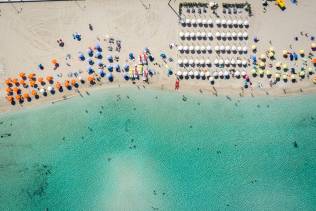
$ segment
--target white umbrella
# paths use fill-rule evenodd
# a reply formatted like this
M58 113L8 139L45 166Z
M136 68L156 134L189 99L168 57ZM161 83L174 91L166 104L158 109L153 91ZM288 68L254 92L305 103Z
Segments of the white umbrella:
M195 48L195 51L199 51L200 49L200 47L199 46L195 46L194 50Z
M221 45L220 47L220 51L224 51L225 49L225 47Z
M221 71L219 71L218 74L218 76L221 76L219 77L223 76L223 72Z
M205 46L200 46L200 50L203 51L205 51Z
M208 71L206 71L205 74L206 77L209 77L210 76L210 72Z
M236 62L239 66L241 64L241 60L237 60Z
M40 93L43 93L41 94L45 93L45 89L41 88L40 91Z
M242 20L238 20L237 23L237 25L243 25L243 21Z
M215 65L218 65L219 63L218 59L215 59L214 62Z
M225 46L225 51L230 51L231 47L229 46Z
M231 20L227 20L227 25L230 26L232 25L232 21Z
M180 71L178 71L177 74L178 76L182 76L182 72Z
M203 59L199 59L201 60L199 61L201 65L205 64L205 61Z
M225 59L224 63L226 64L224 65L229 65L230 63L231 62L227 59Z
M184 59L183 62L183 64L188 64L188 60L186 59Z
M243 50L244 53L247 53L248 50L246 46L244 46L242 50Z
M53 90L53 87L49 86L48 87L47 89L49 92Z
M246 19L243 24L243 25L247 27L248 25L249 27L249 23Z
M194 76L197 76L195 77L199 76L199 72L198 71L194 71Z
M237 62L233 59L229 62L233 65L237 64L235 63Z
M237 35L240 39L241 38L243 37L243 34L240 32L238 32Z
M221 34L221 38L226 38L226 33L222 32Z
M195 19L191 19L191 23L194 25L196 22L196 20Z
M190 24L191 22L191 20L190 19L186 19L185 22L186 24Z
M184 50L183 49L183 46L180 45L176 48L180 51Z
M189 65L193 65L194 62L191 58L189 61Z
M193 71L189 71L188 75L191 76L193 76Z
M185 20L181 19L183 20L180 20L180 23L183 25L185 25Z
M205 19L203 19L202 22L203 25L206 25L207 24L207 20Z
M220 25L221 21L218 19L216 19L215 23L217 24L215 25Z
M241 52L242 51L242 47L240 46L238 46L237 49L238 52Z
M238 23L238 21L237 20L233 20L232 23L233 25L237 25Z
M221 35L219 32L216 32L215 35L218 39Z
M193 51L194 49L194 47L193 46L189 46L189 51Z
M179 66L180 65L184 63L183 62L180 58L178 61Z
M211 63L209 59L206 59L205 64L209 65Z
M214 47L215 51L219 51L220 47L218 46L216 46Z
M227 25L225 24L227 23L225 19L223 19L222 21L221 19L221 24L223 25Z
M229 32L226 33L226 38L231 38L231 33Z
M191 32L190 35L191 38L194 38L195 37L195 33L193 32Z
M214 71L216 72L213 72L213 76L216 77L218 76L218 72Z
M246 76L247 73L244 71L242 71L241 74L242 76Z
M219 61L220 66L221 65L225 63L224 62L221 58Z
M211 46L207 45L209 46L206 46L207 51L210 51L211 50Z
M185 72L184 70L183 75L185 78L188 74L188 72L186 71Z
M238 77L239 75L240 77L240 72L238 70L233 74Z
M208 19L207 22L209 25L212 25L213 21L210 19Z
M190 33L189 32L185 32L185 35L183 35L187 38L191 37L190 36Z
M197 65L198 65L200 61L197 59L195 61L196 66Z
M244 32L243 35L244 38L248 38L248 33L246 32Z
M205 32L201 32L201 37L204 38L206 37L206 33Z
M202 22L202 20L201 19L197 19L197 24L201 24Z
M232 46L231 49L232 51L236 51L236 47L234 46Z
M210 32L208 32L207 35L208 38L212 38L212 33Z
M246 60L242 60L242 65L245 65L243 66L247 65L247 61Z
M229 76L229 72L225 70L223 74L224 74L225 77Z
M182 39L184 37L184 33L183 32L179 32L179 35Z
M196 35L196 37L200 38L201 37L201 33L199 32L197 32Z
M206 76L205 75L205 74L202 70L200 73L201 78L202 77Z
M186 51L188 50L188 46L183 46L183 50Z
M237 36L238 35L234 32L231 33L233 34L231 34L233 38L236 38Z

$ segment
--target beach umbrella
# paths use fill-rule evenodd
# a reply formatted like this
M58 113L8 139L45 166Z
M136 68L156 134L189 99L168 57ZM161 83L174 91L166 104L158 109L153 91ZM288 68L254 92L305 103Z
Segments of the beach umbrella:
M240 76L240 72L237 70L234 74L234 76L239 77Z
M203 25L206 25L207 24L207 20L205 19L203 19L202 22Z
M257 49L256 45L252 45L251 47L252 51L256 51Z
M274 57L274 53L271 51L269 51L268 54L268 56L270 59Z
M220 38L226 38L226 35L223 31L220 36L222 37Z
M38 79L37 79L39 83L43 84L42 83L44 82L44 78L42 77L38 77Z
M226 33L226 38L231 38L231 33L229 32Z
M129 70L129 65L127 64L124 65L124 70L127 71Z
M184 59L183 62L184 65L187 65L188 64L188 60L186 59Z
M120 71L120 65L116 63L116 64L113 65L114 70L118 72Z
M249 21L247 20L246 19L243 23L244 26L247 27L249 26Z
M105 74L104 70L100 69L98 69L98 74L102 77L106 76L105 75Z
M194 50L194 46L189 46L189 51L193 51Z
M183 51L183 46L180 45L176 48L180 51Z
M221 65L225 64L224 63L224 62L221 58L219 61L220 66Z
M109 62L113 62L113 58L112 55L107 55L107 59Z
M185 38L189 38L190 37L190 33L189 32L185 32L185 36L184 34Z
M96 50L101 51L102 51L102 49L100 43L96 43L95 48Z
M92 74L94 71L92 67L93 66L88 66L87 69L88 74Z
M227 24L228 26L232 26L232 21L231 20L227 20Z
M218 74L219 77L222 77L223 76L223 72L221 71L219 71Z
M190 35L191 38L193 38L197 35L193 32L191 32Z
M84 61L85 59L85 57L83 53L79 53L78 58L80 59L78 60Z
M246 60L242 60L242 65L245 66L247 65L247 61Z
M201 37L204 38L206 37L206 33L205 32L201 32Z
M233 38L236 38L237 36L236 32L232 32L231 35Z
M195 51L199 51L200 49L200 47L198 46L196 46L194 47Z
M91 83L93 83L95 79L93 76L90 76L86 79ZM69 84L69 80L68 83ZM66 87L66 84L65 85ZM69 86L70 85L68 85L68 86Z
M186 51L188 51L188 46L183 46L183 50Z
M226 25L226 23L227 23L225 19L222 19L221 22L222 25Z
M195 65L199 65L200 63L201 62L197 59L195 59Z
M87 53L91 58L93 55L93 50L90 48L87 49Z
M214 77L210 76L212 77L209 77L209 81L212 82L214 82Z
M188 75L190 76L190 77L194 75L193 71L189 71Z
M129 58L130 60L134 60L135 58L133 53L131 51L129 54Z
M231 49L232 51L236 51L238 49L234 46L232 46Z
M197 21L197 24L201 24L202 22L202 20L201 19L197 19L196 23Z
M237 65L241 65L242 61L241 63L241 60L237 59L236 62Z
M231 59L230 63L231 65L235 65L236 63L237 62L233 59Z
M314 72L314 71L310 66L308 69L308 73L311 74L315 73Z
M213 23L214 22L210 19L208 19L207 22L208 25L212 25Z
M53 77L52 76L48 76L47 75L46 80L49 82L53 81Z
M26 74L24 72L20 72L19 75L20 78L25 79L26 78Z
M248 49L245 45L242 49L243 52L246 53L247 53Z
M218 39L221 35L219 32L216 32L215 35Z
M222 44L220 47L220 51L224 51L225 49L225 48Z
M207 50L206 49L205 46L200 46L200 50L203 51Z
M249 33L245 32L242 34L243 38L246 38L244 39L248 38L248 34Z
M45 92L45 89L43 88L42 88L38 91L42 94L46 93Z
M281 63L279 62L278 61L275 65L276 68L280 68L281 67Z
M220 25L221 24L221 20L217 19L216 19L215 23L217 24L215 25Z
M216 77L218 77L218 72L214 71L216 72L213 72L213 76Z
M228 77L229 76L229 72L225 70L223 74L225 76L223 77Z
M293 80L293 82L296 78L295 74L291 74L291 80Z
M267 76L271 76L272 74L273 73L269 70L266 70L266 74Z
M276 79L280 79L280 74L278 73L276 73L275 76Z
M49 86L48 85L47 89L50 93L51 92L53 91L53 87Z
M178 71L177 74L177 76L182 76L182 72L180 71Z
M107 74L106 77L107 77L109 81L113 81L113 74L111 72Z
M205 74L206 77L209 77L210 76L210 72L208 71L206 71Z
M243 21L242 20L238 20L237 23L237 25L242 26L243 25Z
M186 71L183 72L183 77L187 77L188 76L188 72Z
M288 70L288 68L287 64L284 63L282 66L283 70Z
M264 62L260 62L259 65L259 67L263 68L264 66L265 68L265 63Z
M218 59L215 59L214 62L215 65L218 65L219 63Z
M107 67L108 71L112 72L113 70L113 66L112 65L108 65Z
M252 69L251 71L252 75L256 75L257 74L257 70L256 69Z
M302 49L298 51L300 52L299 53L301 56L305 54L304 50Z
M288 76L285 74L283 74L282 77L283 80L287 80Z
M183 32L179 32L179 34L180 38L184 38L184 33Z
M212 38L212 33L210 32L208 32L207 35L208 38Z
M263 62L264 60L265 62L266 58L265 54L261 54L260 58Z
M194 76L197 77L199 76L199 72L198 71L194 71Z
M94 61L90 58L88 58L87 61L88 64L93 65L94 63Z
M284 57L287 57L288 53L289 53L288 50L283 50L282 52Z
M192 23L191 22L191 20L189 19L185 19L185 23L188 24Z
M218 46L216 46L214 47L215 51L219 51L220 49L220 47Z
M238 52L242 52L242 47L240 46L238 46L237 49Z
M196 24L196 20L195 19L191 19L191 24L194 25Z
M244 78L247 74L245 71L242 71L241 74Z
M202 59L200 59L199 63L202 65L206 64L204 63L206 62Z
M19 86L19 82L17 78L13 78L15 79L12 79L13 84L16 84L14 85Z
M271 46L269 48L270 53L271 52L275 52L274 48Z
M194 62L191 58L189 61L189 65L191 65L192 66Z
M300 77L304 77L305 75L305 71L300 71L299 75Z
M210 60L208 59L206 59L205 64L207 65L211 64Z
M95 55L96 58L101 59L102 59L102 53L99 51L97 51Z
M243 36L244 35L240 32L238 32L237 35L237 37L242 38Z
M211 46L207 45L209 46L206 46L206 50L209 51L211 51Z
M180 58L178 61L179 66L180 65L184 64L183 63L183 62Z
M102 60L99 60L96 62L97 66L102 67L105 65L103 64Z
M17 95L16 98L17 101L21 101L22 100L22 96L21 95Z
M200 75L202 78L205 76L205 73L202 71L201 70Z
M224 65L229 65L230 63L231 62L227 59L225 59L224 63L226 64Z
M232 23L234 26L238 25L238 21L237 20L233 20Z

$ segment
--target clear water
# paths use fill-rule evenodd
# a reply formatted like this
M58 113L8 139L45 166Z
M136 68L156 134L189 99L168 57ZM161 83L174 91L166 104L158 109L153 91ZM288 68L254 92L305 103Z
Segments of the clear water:
M0 210L79 210L315 210L316 204L316 95L279 98L266 97L258 98L232 98L188 95L187 101L183 101L181 95L174 93L132 89L116 89L118 90L96 91L83 98L78 97L56 104L0 116L0 134L11 133L10 137L0 138Z

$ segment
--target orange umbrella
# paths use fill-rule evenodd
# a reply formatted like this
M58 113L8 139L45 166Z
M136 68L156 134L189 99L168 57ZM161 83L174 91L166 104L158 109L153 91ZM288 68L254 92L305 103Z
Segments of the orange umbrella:
M51 76L47 76L46 79L48 82L52 81L53 79L53 77Z
M42 83L44 81L43 77L38 77L38 82Z
M20 77L24 79L26 75L25 74L24 72L20 72L19 75Z
M16 87L15 88L14 86L13 91L16 93L20 92L20 89Z
M20 80L20 82L19 83L24 86L25 85L26 85L25 81L24 80Z
M15 85L18 86L19 86L19 82L17 78L15 78L12 80Z
M65 86L65 87L69 87L70 85L70 84L69 80L67 80L64 82Z
M89 76L88 79L88 81L92 82L93 80L94 82L94 77L93 76Z
M316 64L316 58L313 58L312 61L313 64Z
M29 94L28 93L24 93L23 96L23 97L27 99L30 98Z
M51 62L54 66L55 65L58 63L56 59L55 58L51 60Z
M55 86L57 90L58 89L59 90L62 86L60 82L56 82Z
M12 81L11 78L8 78L8 80L7 78L5 82L7 86L8 84L8 86L12 85Z
M30 81L30 86L33 87L37 84L33 81Z
M36 94L38 93L34 90L32 90L31 94L34 96L38 95Z
M28 76L29 79L34 79L36 75L35 73L30 73Z
M77 83L78 82L74 79L73 80L72 78L71 83L74 87Z
M16 95L16 100L20 101L22 98L22 96L20 95Z
M12 89L8 87L7 86L6 91L8 94L11 93L12 93Z
M10 96L8 96L6 97L9 102L13 102L14 101L14 97Z

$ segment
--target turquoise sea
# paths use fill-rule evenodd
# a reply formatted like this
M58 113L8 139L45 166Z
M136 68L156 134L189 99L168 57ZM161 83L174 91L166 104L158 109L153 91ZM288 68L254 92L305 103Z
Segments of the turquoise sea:
M271 97L239 98L216 97L205 94L183 96L177 93L147 90L129 89L115 89L111 90L101 90L65 101L13 113L0 115L0 204L0 210L175 210L315 210L316 204L316 95L289 97Z

